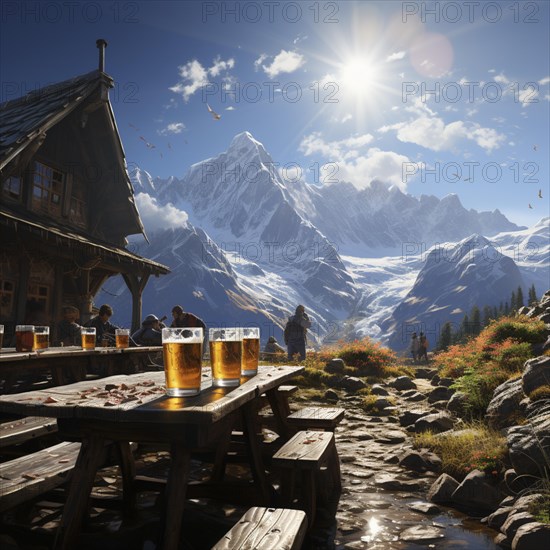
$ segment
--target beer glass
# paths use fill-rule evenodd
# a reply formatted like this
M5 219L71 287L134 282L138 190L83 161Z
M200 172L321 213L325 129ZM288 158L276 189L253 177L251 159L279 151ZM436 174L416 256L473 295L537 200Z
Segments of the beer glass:
M260 347L260 329L253 327L251 328L242 328L243 338L242 363L241 372L243 376L248 377L257 375Z
M96 327L81 327L80 332L81 330L82 349L91 350L95 349L96 335Z
M35 326L34 333L34 342L33 347L35 351L40 351L46 349L48 349L49 345L49 326Z
M16 351L21 352L33 351L34 341L34 331L35 327L32 325L16 325Z
M3 343L4 329L4 325L0 325L0 351L2 348Z
M200 393L203 332L203 328L162 328L162 339L165 375L166 379L166 392L168 396L175 397L192 396Z
M242 353L242 328L227 328L225 329L209 329L209 335L210 355L212 371L213 386L222 387L228 387L237 386L240 384Z
M130 331L129 329L116 329L115 331L116 347L120 349L129 347L129 343Z

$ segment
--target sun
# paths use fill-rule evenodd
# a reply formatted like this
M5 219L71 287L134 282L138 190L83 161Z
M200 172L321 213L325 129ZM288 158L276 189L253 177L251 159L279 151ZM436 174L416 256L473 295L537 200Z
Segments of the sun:
M380 83L381 73L381 67L374 61L365 56L354 56L342 63L339 69L338 80L343 95L349 95L355 97L365 96L373 93Z

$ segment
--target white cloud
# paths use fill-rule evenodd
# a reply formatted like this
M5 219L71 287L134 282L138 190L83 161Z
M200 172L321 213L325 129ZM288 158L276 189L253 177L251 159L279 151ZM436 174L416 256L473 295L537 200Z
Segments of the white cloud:
M305 64L305 57L296 52L284 50L281 50L272 60L271 64L262 64L269 58L263 53L254 63L255 68L258 69L260 65L265 72L271 79L282 73L292 73Z
M370 148L365 152L360 151L374 138L369 134L354 136L336 141L326 141L320 132L315 132L303 138L300 144L300 149L307 157L318 153L325 158L327 169L320 171L322 183L329 184L338 181L346 181L350 182L360 189L368 187L373 179L378 179L386 183L396 185L403 189L407 186L402 177L403 163L410 161L406 156L389 151L383 151L377 148Z
M519 92L518 98L523 107L529 106L532 103L538 102L537 98L539 94L538 90L534 90L530 85L528 88Z
M233 106L230 106L225 109L227 111L233 111L237 109Z
M550 76L548 76L538 81L538 84L542 86L542 85L546 85L550 83Z
M139 193L135 196L136 204L146 231L153 232L160 229L175 228L183 227L187 225L188 216L186 212L178 209L170 203L166 205L159 205L156 199L145 193Z
M224 61L219 56L213 60L212 66L205 68L199 61L195 59L183 65L178 67L179 75L181 80L176 84L168 89L171 91L181 95L183 99L186 103L191 96L204 86L209 83L209 77L216 77L234 67L235 63L233 58Z
M404 51L401 51L390 54L386 59L386 62L392 62L390 61L400 60L404 58L406 54L406 52Z
M500 84L507 84L511 81L501 72L500 74L495 76L494 79L494 81Z
M255 71L257 71L261 68L262 64L268 57L266 54L261 54L259 58L254 61L254 67Z
M160 135L180 134L185 128L185 124L181 122L177 122L175 123L169 123L166 127L156 132Z

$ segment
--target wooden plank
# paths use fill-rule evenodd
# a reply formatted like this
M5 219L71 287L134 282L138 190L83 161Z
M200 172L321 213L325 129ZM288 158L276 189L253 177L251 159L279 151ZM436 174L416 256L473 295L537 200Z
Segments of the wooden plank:
M345 410L341 408L321 407L306 407L295 412L287 417L289 424L301 427L308 428L315 427L325 429L334 429L341 421L344 418Z
M0 472L0 512L39 495L58 486L67 479L67 473L74 468L81 444L65 442L2 464Z
M319 467L328 454L330 447L333 442L334 436L333 432L301 431L297 433L274 454L273 459L273 464L282 467L291 467L314 468Z
M57 422L55 419L39 417L27 417L0 424L0 448L4 448L13 445L19 444L41 436L54 433L58 431Z
M281 509L256 507L250 509L230 531L214 546L212 550L299 550L302 545L307 528L307 519L305 513L300 510Z

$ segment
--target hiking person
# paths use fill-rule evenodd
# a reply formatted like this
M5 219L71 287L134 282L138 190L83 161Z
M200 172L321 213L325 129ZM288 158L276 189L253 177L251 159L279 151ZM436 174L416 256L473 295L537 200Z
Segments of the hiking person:
M426 337L423 332L420 332L419 344L418 357L418 361L419 361L424 357L427 364L428 360L427 351L429 343Z
M413 332L411 339L410 347L410 351L412 356L413 361L416 363L418 358L419 348L420 345L418 337L416 332Z
M264 348L264 352L267 353L284 353L285 351L283 347L279 345L275 337L271 336L266 344Z
M295 354L299 354L301 362L306 359L306 339L307 329L311 327L311 322L308 316L305 312L305 307L302 305L298 305L293 316L289 317L284 332L284 339L288 352L288 359L291 360Z

